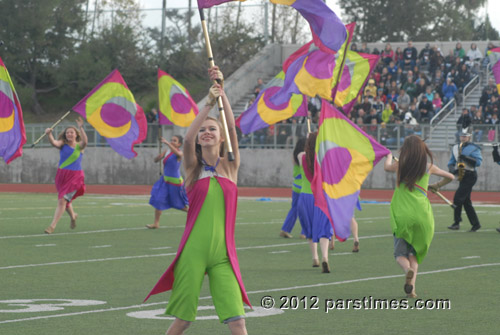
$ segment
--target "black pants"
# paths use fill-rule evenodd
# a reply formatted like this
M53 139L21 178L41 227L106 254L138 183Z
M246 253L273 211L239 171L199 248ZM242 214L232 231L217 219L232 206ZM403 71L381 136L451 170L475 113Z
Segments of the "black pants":
M471 191L477 180L477 171L465 171L465 174L462 180L460 181L459 186L454 196L454 200L453 201L456 206L454 213L454 223L458 224L462 221L461 214L463 205L468 218L472 226L476 226L479 225L479 221L471 201Z

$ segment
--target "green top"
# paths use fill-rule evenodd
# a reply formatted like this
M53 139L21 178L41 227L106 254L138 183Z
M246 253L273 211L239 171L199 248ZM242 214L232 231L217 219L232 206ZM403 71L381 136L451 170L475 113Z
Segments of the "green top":
M404 183L400 183L399 187L396 187L392 198L390 210L391 214L390 221L392 230L395 236L403 239L415 249L418 263L420 263L426 255L430 246L434 232L434 219L432 209L429 201L427 197L427 191L429 179L429 174L425 173L423 177L417 181L413 191L410 191Z
M302 176L301 189L300 193L311 194L312 194L311 184L307 178L305 174L303 166L300 166L300 172Z
M294 163L293 172L294 181L292 187L293 192L299 193L301 192L302 182L302 178L301 169L300 165L295 165Z

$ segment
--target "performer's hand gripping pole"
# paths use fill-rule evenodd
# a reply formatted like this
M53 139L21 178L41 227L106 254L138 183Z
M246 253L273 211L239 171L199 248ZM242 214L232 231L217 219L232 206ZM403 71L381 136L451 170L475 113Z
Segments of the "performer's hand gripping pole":
M219 109L222 124L224 129L225 137L226 144L228 149L228 157L229 161L234 161L234 155L226 119L225 115L222 101L222 97L219 96L217 99L218 111ZM202 8L199 9L201 24L203 30L207 52L210 67L215 66L210 40L206 23L203 10Z
M50 127L50 129L54 129L59 123L69 115L71 111L68 111L58 120ZM31 145L31 149L32 148L42 140L42 139L48 134L44 133Z

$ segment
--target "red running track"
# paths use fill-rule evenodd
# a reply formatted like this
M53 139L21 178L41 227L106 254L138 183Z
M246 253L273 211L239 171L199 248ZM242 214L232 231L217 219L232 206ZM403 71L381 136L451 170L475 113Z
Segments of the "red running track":
M86 185L86 194L105 194L128 195L149 195L153 185ZM239 196L250 197L278 197L287 198L291 197L291 188L271 188L249 187L239 187ZM55 184L0 184L0 192L29 193L56 193ZM381 189L361 189L361 200L391 201L393 190ZM477 202L495 204L500 204L500 192L472 192L472 201ZM444 202L429 191L429 198L432 203L442 203ZM442 191L441 193L446 197L451 200L453 199L454 191Z

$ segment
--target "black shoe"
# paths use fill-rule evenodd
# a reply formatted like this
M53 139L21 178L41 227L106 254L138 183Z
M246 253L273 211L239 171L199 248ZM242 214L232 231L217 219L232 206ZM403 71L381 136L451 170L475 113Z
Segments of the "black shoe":
M467 232L475 232L481 228L481 225L479 224L475 225L471 226L473 227Z
M448 226L448 229L453 230L459 230L459 224L455 223L450 226Z
M495 229L500 233L500 228Z

